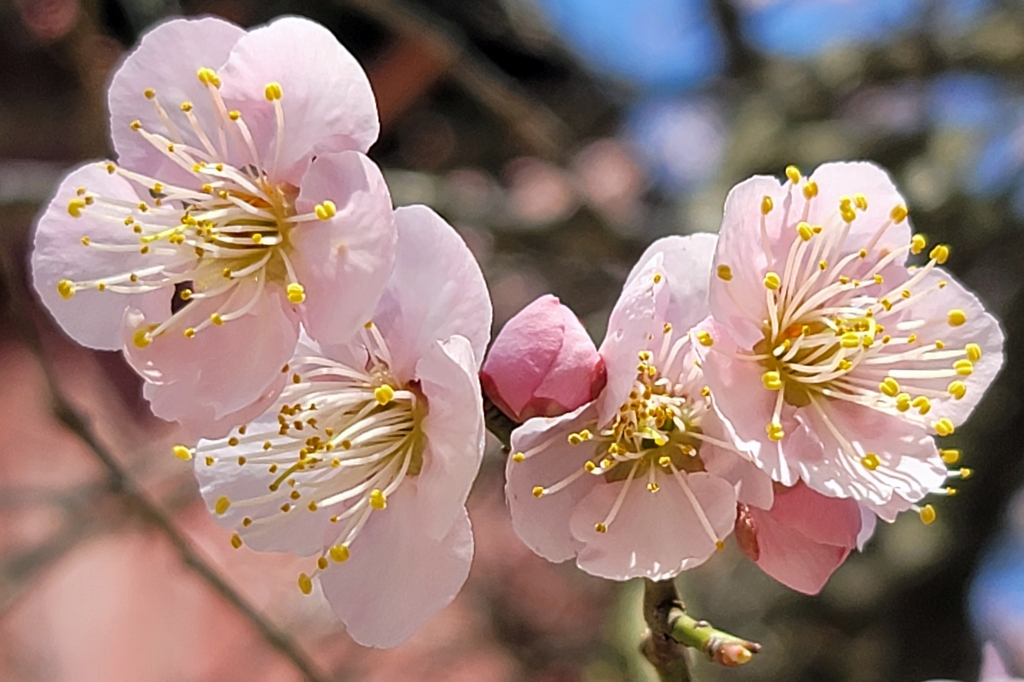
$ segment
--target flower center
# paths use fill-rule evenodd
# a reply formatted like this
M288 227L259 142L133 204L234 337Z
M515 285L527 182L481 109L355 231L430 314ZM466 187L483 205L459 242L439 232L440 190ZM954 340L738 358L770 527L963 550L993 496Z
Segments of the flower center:
M657 493L666 477L681 487L706 533L719 548L722 544L683 474L705 471L698 452L702 442L713 442L729 449L733 447L706 435L701 431L701 421L710 408L710 391L701 385L701 374L686 334L674 339L671 325L665 324L663 341L656 355L648 350L640 351L636 378L628 399L604 428L600 428L596 421L567 436L571 445L592 448L594 453L581 468L559 481L548 486L536 485L531 492L538 498L559 492L586 475L601 476L606 483L625 481L609 513L593 527L597 533L606 533L618 514L635 479L647 479L646 489L652 494ZM531 449L513 454L513 462L522 462L549 448L560 437L556 435Z
M762 382L765 390L777 392L772 420L765 427L770 440L781 441L785 435L780 419L784 404L815 411L850 456L872 471L885 464L876 453L860 452L841 434L828 415L830 402L845 401L883 412L902 415L944 436L955 431L949 418L926 419L935 398L963 399L967 389L965 381L983 352L978 344L968 343L962 348L948 347L943 338L922 338L918 332L934 334L936 326L960 327L968 322L965 311L951 308L939 320L924 301L948 285L931 272L948 259L949 249L944 244L933 247L924 266L907 268L901 264L908 254L921 254L928 244L922 235L914 235L908 245L893 249L877 246L887 229L906 220L907 208L897 204L863 247L855 251L846 246L852 224L868 209L868 199L863 193L841 198L836 211L822 226L807 223L811 205L818 195L818 183L802 177L797 169L789 166L790 192L804 195L803 217L781 229L795 231L787 254L773 253L765 219L773 209L772 198L765 196L760 204L762 249L771 269L764 276L765 307L749 316L762 320L763 338L748 352L739 352L738 358L763 366ZM720 264L716 274L739 309L750 310L751 302L739 301L729 289L732 273L730 265Z
M240 521L244 532L266 533L300 513L325 514L337 528L336 539L317 561L317 571L327 569L330 557L340 563L348 558L351 545L374 512L386 509L387 501L407 477L417 476L422 469L424 444L422 422L427 410L426 400L416 385L402 386L390 372L391 359L387 346L375 325L369 323L352 345L353 355L367 357L364 365L351 366L318 356L300 357L282 371L292 373L292 383L283 391L275 423L268 418L238 428L238 435L215 441L201 441L194 452L209 466L239 466L264 468L267 476L267 494L249 499L231 500L225 496L218 499L215 510L223 515L231 507L254 510ZM311 578L303 573L300 586Z
M298 189L271 177L280 153L284 130L281 86L273 82L266 87L266 98L274 104L277 120L277 134L273 160L261 159L241 112L228 110L219 92L221 80L210 68L198 70L198 78L205 86L213 106L213 126L205 127L195 114L192 102L180 103L179 127L151 88L144 91L164 126L164 133L147 130L138 119L130 127L191 179L177 182L150 177L105 161L102 165L108 173L122 176L152 199L136 202L108 196L81 186L68 204L69 215L114 225L125 234L107 243L84 234L80 239L84 247L110 253L122 253L132 267L92 280L61 279L57 288L62 297L69 300L78 290L89 289L122 294L138 294L174 287L170 317L159 324L142 324L133 337L139 348L173 328L191 338L204 328L237 319L253 308L269 282L283 288L292 304L301 304L306 295L289 258L289 232L302 222L331 219L338 208L329 200L317 205L312 213L298 215L294 207ZM218 299L215 311L195 325L186 303L202 299ZM185 143L182 128L189 129L198 143Z

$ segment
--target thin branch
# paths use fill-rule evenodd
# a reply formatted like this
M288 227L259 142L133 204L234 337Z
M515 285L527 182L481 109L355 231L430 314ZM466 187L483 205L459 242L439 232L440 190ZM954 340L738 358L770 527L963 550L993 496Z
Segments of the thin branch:
M692 648L704 654L711 660L727 667L734 667L748 663L761 648L759 644L751 642L714 628L707 622L689 617L673 580L657 581L645 579L644 617L649 629L641 645L641 652L655 668L662 682L691 682L693 678L689 668L686 649Z
M53 402L53 414L70 432L77 436L99 463L106 469L111 489L141 519L160 532L176 551L183 563L244 617L263 639L285 657L310 682L329 682L329 678L306 655L287 633L273 624L228 583L192 545L165 513L142 490L127 471L106 447L96 437L84 419L66 399L44 355L41 342L35 324L23 302L33 300L10 262L10 249L3 249L0 262L8 303L8 319L13 322L12 327L20 331L26 345L34 355L43 371Z
M571 137L570 129L555 113L527 93L512 79L507 76L469 45L454 26L418 7L413 8L400 0L334 0L339 4L357 11L387 27L402 37L423 45L439 63L444 64L451 77L476 100L506 124L510 129L534 154L552 160L560 160Z

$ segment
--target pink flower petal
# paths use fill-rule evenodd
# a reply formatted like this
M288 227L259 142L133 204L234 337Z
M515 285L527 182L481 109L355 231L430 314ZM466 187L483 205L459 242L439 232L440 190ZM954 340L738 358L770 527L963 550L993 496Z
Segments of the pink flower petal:
M709 311L708 294L712 266L718 238L713 234L697 233L686 236L669 236L656 241L645 251L627 279L627 287L641 274L647 262L657 254L662 256L662 271L665 275L669 291L670 300L664 316L680 333L688 330L706 317Z
M787 194L775 178L767 176L755 176L734 187L726 198L722 225L714 259L709 291L709 298L712 314L720 323L725 325L741 347L748 350L763 337L760 327L754 320L762 320L765 299L763 279L769 267L762 245L760 205L765 196L770 197L775 207L765 218L769 242L780 230L783 201ZM718 276L721 268L728 268L732 278L726 281Z
M332 566L319 575L324 592L336 615L344 622L350 636L361 645L383 648L398 646L454 599L468 576L473 552L473 541L469 519L464 510L457 516L449 532L440 541L421 531L420 519L429 503L419 498L413 483L408 483L389 501L386 510L373 513L351 549L351 556L346 562Z
M792 487L776 486L774 503L770 511L770 516L777 522L817 543L848 547L855 547L862 524L860 508L855 501L828 497L814 491L802 482Z
M284 486L274 493L267 488L273 479L264 466L251 464L238 465L237 457L253 458L263 452L263 441L239 438L240 443L231 447L225 440L218 444L199 442L208 449L194 459L194 472L200 484L200 490L211 516L220 526L237 531L248 548L264 552L288 552L301 556L310 556L324 552L325 538L333 528L327 513L312 514L301 507L288 513L282 513L281 504L290 502L288 495L292 488ZM247 424L255 433L276 431L278 411L272 408ZM216 512L218 500L224 496L232 503L222 515ZM256 519L251 525L242 524L244 518ZM207 463L205 456L216 458L212 464Z
M136 252L112 252L84 246L80 240L87 236L95 243L138 246L138 236L122 224L97 217L97 211L90 206L83 209L78 219L69 214L69 203L80 186L110 198L137 203L140 197L128 181L119 176L109 174L101 164L92 163L72 171L65 179L37 224L31 261L33 284L41 299L65 332L85 346L102 350L118 350L122 346L121 325L126 307L140 308L151 314L162 312L163 317L169 316L173 287L127 296L91 288L78 290L69 301L58 294L58 282L65 279L79 282L105 279L116 273L128 273L168 261L158 254L143 254Z
M662 253L655 253L624 288L610 315L606 335L599 349L607 367L608 383L597 401L598 422L604 424L609 423L626 399L636 377L637 352L646 348L651 338L661 338L670 294L666 280Z
M568 435L594 423L597 411L592 403L570 413L552 418L532 418L513 432L511 441L512 453L523 452L528 456L521 463L509 458L506 468L506 495L511 513L513 528L522 541L536 553L552 562L561 562L574 557L583 545L571 533L569 523L573 508L599 482L595 476L584 476L559 492L536 499L532 492L535 486L549 486L579 470L594 452L584 446L571 446L567 440ZM542 446L543 450L533 455L530 450Z
M862 551L868 542L873 536L877 526L878 517L873 511L861 506L861 529L858 535L856 547L858 551Z
M552 295L544 295L525 307L505 324L491 348L481 373L481 381L487 394L500 409L519 423L533 416L556 416L575 409L597 397L607 380L604 362L591 339L573 312Z
M807 220L812 225L822 225L834 219L841 197L853 198L854 194L863 194L867 200L867 210L857 210L857 217L852 223L845 242L847 252L854 252L871 242L882 225L890 223L875 243L875 248L893 250L904 246L911 240L910 220L904 220L897 224L891 224L890 213L895 206L907 206L887 173L875 164L868 162L840 162L823 164L814 171L810 178L818 184L819 194L812 200ZM803 210L803 198L796 203Z
M432 210L423 205L398 208L394 213L398 236L394 270L373 317L388 342L392 357L392 371L399 377L409 376L418 360L434 342L457 334L470 341L475 372L480 367L489 338L492 316L489 294L479 265L458 233Z
M798 417L819 439L824 449L821 459L802 459L798 464L802 478L811 487L825 495L836 497L853 497L888 521L893 521L896 512L901 511L943 485L946 478L946 470L933 439L923 427L895 416L840 401L827 402L826 417L811 409L801 410ZM881 464L874 470L868 469L860 459L868 453L875 453ZM858 454L851 455L835 437L833 429L839 432ZM898 498L906 502L892 507L887 504Z
M164 154L128 126L132 121L139 120L145 130L167 134L167 130L153 103L144 96L144 90L153 89L159 102L173 116L184 101L193 103L193 112L204 127L214 125L214 108L210 94L197 77L197 70L204 67L219 70L235 45L245 34L244 29L212 16L199 19L174 19L158 25L145 34L139 44L113 76L108 94L108 104L111 114L111 135L120 165L166 182L187 182L194 187L195 179L172 162ZM176 118L184 142L202 148L191 127Z
M423 467L418 477L419 489L424 515L419 522L421 531L436 539L444 537L456 516L461 513L473 482L477 475L483 455L485 434L481 394L477 376L476 360L469 342L461 336L455 336L444 343L436 342L425 350L416 367L416 376L426 397L429 410L422 423L426 444Z
M946 416L957 426L966 420L1000 371L1004 357L1003 349L1004 337L997 320L985 310L981 302L946 271L934 269L917 288L921 290L936 288L917 302L907 313L907 318L924 320L925 324L914 329L920 345L926 347L940 340L948 351L961 351L970 343L977 344L981 350L981 358L973 362L973 370L970 376L954 377L966 384L967 390L962 399L957 399L945 392L952 379L948 377L932 379L913 379L912 386L939 392L939 396L930 398L932 408L928 415L930 421ZM934 362L906 361L899 364L899 370L936 369ZM967 321L960 326L950 326L949 313L953 310L964 312ZM864 372L857 375L880 381L885 375L877 370L873 373ZM952 366L955 358L950 358L948 366ZM946 282L942 288L937 288L940 282Z
M595 524L602 521L610 511L625 482L599 483L573 509L570 525L574 537L585 545L579 552L576 564L587 573L614 580L646 577L656 580L667 579L679 573L684 567L691 568L708 559L716 550L715 540L709 537L687 495L672 477L659 476L661 486L657 493L648 492L644 480L633 480L620 509L605 533L597 533ZM732 486L727 481L705 473L682 474L719 539L727 537L732 530L736 514L736 497Z
M323 343L345 343L371 317L391 273L395 256L396 229L388 189L379 169L365 156L357 152L345 152L319 156L305 174L296 206L300 213L313 212L315 206L326 200L334 202L338 212L326 221L305 222L291 232L293 262L299 281L305 287L306 300L303 306L303 320L310 336Z
M246 408L264 398L271 385L280 380L281 368L291 358L298 336L298 325L276 289L266 288L253 309L240 318L202 329L191 339L174 330L159 336L148 347L140 348L132 343L133 325L125 325L125 354L128 361L148 382L144 392L155 414L161 418L179 421L188 432L212 438L223 436L223 417ZM188 307L207 315L206 307L220 302L216 299L191 302ZM252 283L244 282L239 285L239 300L248 300L252 295Z
M710 333L715 345L709 349L701 348L705 379L711 389L715 409L731 436L740 448L750 453L755 462L773 479L792 486L798 480L797 459L819 457L820 446L792 416L793 409L784 405L781 423L787 435L783 441L775 442L768 438L764 427L772 421L776 393L765 389L761 379L764 369L760 364L734 357L738 349L726 328L715 320L708 320L700 326Z
M271 81L280 84L283 95L279 102L283 108L284 134L276 167L269 168L272 179L297 184L312 156L351 150L365 152L377 139L379 127L376 105L366 74L355 59L325 27L300 17L283 17L252 31L239 39L220 73L223 84L222 93L229 105L242 111L262 158L270 165L274 157L277 122L273 103L266 100L265 89Z

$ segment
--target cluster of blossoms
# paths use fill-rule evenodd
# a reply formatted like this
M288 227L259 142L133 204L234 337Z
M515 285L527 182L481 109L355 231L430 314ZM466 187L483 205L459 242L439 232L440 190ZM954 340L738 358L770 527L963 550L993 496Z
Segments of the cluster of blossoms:
M480 268L454 229L422 205L394 210L381 172L365 154L380 131L375 100L362 68L325 28L303 19L285 18L248 32L221 19L171 20L150 31L113 77L108 98L116 160L87 164L68 174L38 224L31 266L36 291L61 327L83 346L121 351L145 381L144 393L156 415L176 421L199 443L174 447L175 455L193 462L208 507L219 523L233 530L232 545L310 557L310 568L297 581L307 595L318 585L355 640L371 646L395 646L454 598L467 577L474 547L465 502L483 453L484 427L478 372L490 334L491 306Z
M790 166L785 184L767 176L748 179L728 195L720 234L664 238L651 246L628 277L599 350L571 312L552 297L541 298L506 325L482 369L492 312L481 269L454 230L426 206L394 209L383 175L365 154L378 135L377 107L363 69L324 27L289 17L248 32L219 19L170 20L149 32L113 77L109 100L116 160L87 164L68 174L37 226L31 271L40 298L67 333L87 347L121 351L141 376L154 414L179 422L192 440L173 452L193 464L206 505L237 547L290 552L310 560L297 585L307 595L320 588L355 640L373 646L396 646L454 598L468 576L474 543L465 504L485 447L481 384L495 403L521 425L512 435L506 487L515 531L535 552L554 562L573 558L589 573L618 580L641 576L662 581L708 560L734 531L739 545L764 571L795 589L813 594L874 529L874 523L914 509L927 524L936 517L927 495L952 493L945 482L970 470L949 469L960 453L935 445L966 419L1001 366L1003 334L975 297L942 270L950 251L910 232L905 204L883 171L869 164L826 164L808 178Z
M669 577L706 561L734 529L739 547L767 573L793 589L816 594L846 557L872 535L877 517L892 522L901 511L915 510L926 524L935 521L935 509L924 498L955 493L946 480L970 475L970 469L950 469L960 452L935 445L967 418L1001 367L1003 338L997 322L973 296L940 267L950 255L947 245L928 246L924 236L911 234L906 205L883 170L865 162L824 164L808 178L789 166L786 182L758 176L736 186L727 198L720 234L665 238L650 247L628 278L599 350L580 340L582 329L564 334L565 343L543 339L534 329L565 329L568 311L534 303L503 329L485 364L482 376L496 403L515 419L531 416L512 435L506 490L516 532L534 551L553 562L574 558L586 572L613 579ZM558 377L561 401L553 399L549 377ZM516 405L532 405L532 411L517 412Z

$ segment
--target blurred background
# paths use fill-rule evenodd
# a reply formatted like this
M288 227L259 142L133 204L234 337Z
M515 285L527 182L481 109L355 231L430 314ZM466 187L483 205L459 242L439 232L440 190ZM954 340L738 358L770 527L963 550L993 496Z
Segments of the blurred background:
M287 13L303 14L328 26L365 66L377 95L384 132L370 154L385 168L396 204L428 203L455 224L482 264L494 297L496 329L534 297L552 291L577 312L598 340L621 283L645 246L662 235L717 230L727 189L753 173L780 173L792 162L808 173L823 160L870 158L889 169L907 198L915 228L952 245L951 269L1005 322L1008 364L969 423L952 438L977 474L937 506L940 520L927 528L912 514L880 530L864 553L850 557L818 598L805 598L771 581L732 547L680 581L692 614L764 644L764 652L743 670L726 670L698 661L694 672L699 681L918 682L933 678L976 680L982 642L993 641L1017 675L1024 677L1024 451L1020 428L1024 390L1024 1L1014 0L264 0L0 0L0 263L3 269L0 332L0 679L11 682L299 680L608 681L649 679L635 651L642 628L639 584L612 584L536 558L512 533L502 495L503 457L493 441L470 502L478 549L469 582L457 600L403 646L391 651L362 650L340 631L325 605L295 590L296 563L286 557L233 549L202 507L190 469L168 454L176 430L149 415L137 380L118 354L85 351L62 337L26 287L25 264L34 219L69 166L110 154L104 91L113 67L147 27L169 15L213 13L250 27ZM54 388L86 419L76 435L52 409Z

